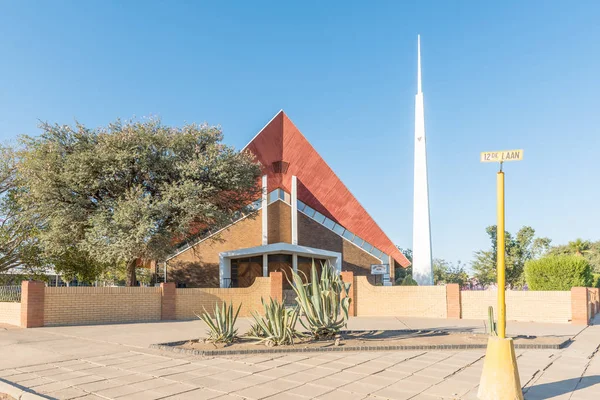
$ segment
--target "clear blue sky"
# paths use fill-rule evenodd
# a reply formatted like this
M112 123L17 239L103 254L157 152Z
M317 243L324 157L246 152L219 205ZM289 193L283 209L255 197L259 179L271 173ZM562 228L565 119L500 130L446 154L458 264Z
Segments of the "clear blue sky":
M414 102L416 87L416 35L422 34L423 85L428 145L433 256L470 262L474 250L489 246L484 227L495 222L495 165L479 163L479 151L524 148L526 161L507 165L507 227L511 232L526 224L559 244L577 238L600 240L600 47L599 1L529 1L525 2L407 1L274 2L112 1L69 1L41 2L0 0L0 140L7 142L22 134L37 134L38 120L71 124L75 119L89 126L104 125L118 117L157 115L166 123L205 122L222 125L227 142L241 149L280 108L285 111L390 237L402 247L411 247Z

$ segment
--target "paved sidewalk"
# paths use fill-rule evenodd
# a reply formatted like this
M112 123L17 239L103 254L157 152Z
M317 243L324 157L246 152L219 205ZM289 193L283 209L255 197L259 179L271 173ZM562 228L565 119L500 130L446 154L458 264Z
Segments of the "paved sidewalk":
M475 399L485 351L438 351L319 353L305 354L215 357L211 358L194 357L148 349L150 343L187 339L204 334L205 328L200 321L162 323L0 330L0 379L23 386L51 398L66 399L238 399L369 399L373 400L394 399ZM584 329L570 325L513 324L507 330L513 334L534 334L577 335L574 343L564 350L534 350L518 351L518 364L526 399L557 399L590 400L600 398L600 324ZM356 318L351 320L349 328L404 329L425 329L438 328L479 331L483 329L481 321L374 318ZM249 321L241 320L240 333L245 331Z

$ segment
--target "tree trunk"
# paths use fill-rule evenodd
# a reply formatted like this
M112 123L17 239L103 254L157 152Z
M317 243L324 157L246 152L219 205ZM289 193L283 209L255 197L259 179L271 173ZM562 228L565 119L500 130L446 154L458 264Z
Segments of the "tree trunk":
M136 273L136 269L137 259L133 259L128 262L127 266L126 279L126 286L130 287L131 286L136 286L137 284Z

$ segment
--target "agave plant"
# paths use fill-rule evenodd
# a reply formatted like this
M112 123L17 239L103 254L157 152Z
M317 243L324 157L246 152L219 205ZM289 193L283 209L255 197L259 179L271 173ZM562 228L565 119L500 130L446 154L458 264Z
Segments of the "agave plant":
M293 273L293 282L292 287L296 294L296 299L304 319L299 320L315 339L334 337L347 324L350 301L349 292L351 283L344 283L339 275L331 264L327 263L323 264L320 279L319 277L313 260L311 271L311 281L304 284L302 279L297 273Z
M200 315L196 314L196 316L205 322L209 328L207 341L215 343L232 343L237 337L237 330L235 324L241 307L241 303L234 315L232 302L227 306L224 302L220 308L218 304L215 305L214 319L204 308L204 312Z
M283 303L270 298L270 302L266 302L261 298L265 313L264 318L257 313L253 312L254 323L246 336L256 339L269 345L290 345L294 344L294 340L303 336L302 334L295 329L299 314L299 307L290 308L286 308Z

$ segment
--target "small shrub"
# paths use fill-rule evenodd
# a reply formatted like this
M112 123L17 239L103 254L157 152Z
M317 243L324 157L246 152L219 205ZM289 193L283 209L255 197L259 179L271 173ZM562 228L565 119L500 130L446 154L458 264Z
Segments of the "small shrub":
M560 255L558 256L548 256L540 259L528 261L525 266L525 276L527 284L530 290L560 290L564 291L569 290L573 287L583 286L590 287L592 283L592 270L588 261L583 257L572 255Z
M407 275L402 281L400 284L402 286L418 286L418 283L413 279L411 275Z
M349 294L350 284L342 281L341 277L329 262L323 265L320 279L317 275L317 270L313 261L311 272L311 282L305 284L302 279L297 273L293 273L293 289L297 296L296 300L305 319L300 319L301 324L308 330L314 339L334 337L347 324L350 301Z
M220 308L218 304L215 305L214 320L206 310L200 315L196 314L199 318L205 322L209 328L207 341L215 343L231 343L237 339L237 330L235 324L241 307L241 303L234 315L233 310L233 305L231 302L228 307L224 302Z
M268 303L261 299L265 313L264 318L257 313L253 312L254 323L246 336L257 339L261 342L265 342L268 346L289 345L293 345L295 339L302 337L302 334L295 329L299 314L299 307L286 308L284 304L272 299Z

